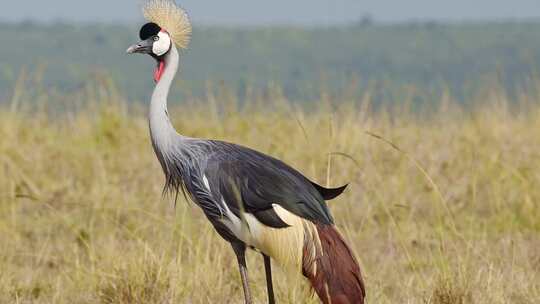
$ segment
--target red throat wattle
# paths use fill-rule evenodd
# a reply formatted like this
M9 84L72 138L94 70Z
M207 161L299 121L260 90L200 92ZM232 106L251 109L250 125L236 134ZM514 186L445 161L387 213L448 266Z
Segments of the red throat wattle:
M160 79L164 71L165 66L165 62L163 61L159 61L155 71L154 74L154 81L157 83Z

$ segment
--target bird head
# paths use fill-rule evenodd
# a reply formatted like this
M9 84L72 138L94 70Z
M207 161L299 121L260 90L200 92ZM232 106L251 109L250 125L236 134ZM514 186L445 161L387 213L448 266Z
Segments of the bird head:
M141 41L131 46L127 49L127 53L132 54L136 53L147 54L154 58L158 63L157 69L154 74L154 78L156 82L160 79L165 67L165 56L170 51L174 44L182 49L186 49L189 43L191 36L192 28L188 17L184 10L177 6L173 0L148 0L143 7L143 13L145 17L149 22L142 26L139 33Z
M131 46L127 49L127 53L131 54L135 53L148 54L153 57L157 60L159 60L170 50L172 45L172 41L170 36L168 32L155 23L151 22L146 24L140 29L139 36L141 41Z

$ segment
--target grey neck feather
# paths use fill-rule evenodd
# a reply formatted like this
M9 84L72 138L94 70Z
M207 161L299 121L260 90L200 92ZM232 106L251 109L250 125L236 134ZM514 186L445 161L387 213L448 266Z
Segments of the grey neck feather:
M184 137L178 134L172 125L168 116L167 107L167 99L169 91L178 69L179 65L179 54L177 49L173 44L170 50L164 57L165 67L164 71L160 79L156 85L152 95L149 114L149 122L151 139L156 153L160 157L170 149L174 139L182 138Z

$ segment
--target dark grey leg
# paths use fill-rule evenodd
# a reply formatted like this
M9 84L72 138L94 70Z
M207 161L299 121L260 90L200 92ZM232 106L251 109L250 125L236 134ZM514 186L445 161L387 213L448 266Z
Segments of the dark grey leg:
M264 259L265 270L266 274L267 289L268 297L268 303L271 304L275 304L275 299L274 295L272 277L271 262L270 257L264 254L262 254Z
M245 257L246 246L243 244L234 243L236 244L232 244L233 249L237 257L243 288L244 292L245 304L252 304L251 292L250 291L248 281L247 267Z

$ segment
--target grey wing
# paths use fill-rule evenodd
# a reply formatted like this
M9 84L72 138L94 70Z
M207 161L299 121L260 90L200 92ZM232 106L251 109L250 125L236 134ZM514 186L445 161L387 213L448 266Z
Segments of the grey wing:
M324 193L333 198L343 191L344 187L336 189L327 189L314 184L297 171L279 160L250 149L243 147L221 142L216 142L219 147L207 160L205 175L208 180L214 198L226 203L228 208L237 216L243 211L252 214L265 225L277 228L287 227L274 210L273 204L277 204L296 215L313 222L325 224L333 224L333 219L324 200ZM327 190L334 192L319 192Z

